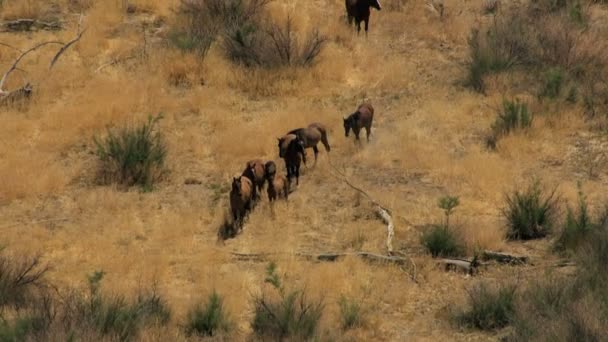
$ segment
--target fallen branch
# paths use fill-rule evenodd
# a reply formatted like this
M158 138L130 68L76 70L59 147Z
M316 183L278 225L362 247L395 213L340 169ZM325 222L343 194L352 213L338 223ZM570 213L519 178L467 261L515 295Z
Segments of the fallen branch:
M482 254L482 260L492 260L496 261L500 263L515 264L526 264L529 259L527 256L518 256L510 254L485 250Z
M374 206L377 214L387 226L387 238L386 245L387 251L389 255L393 253L392 241L394 237L394 225L391 212L388 208L385 207L380 204L374 199L365 191L358 187L352 184L340 170L331 163L331 159L329 162L330 166L342 177L335 177L340 179L343 181L350 187L361 194L363 194Z
M53 22L46 22L35 19L15 19L17 20L7 21L1 24L4 32L14 32L29 31L33 28L40 30L61 30L62 26L61 22L57 21Z
M64 44L61 42L53 41L46 42L40 43L29 49L21 53L21 55L17 58L13 64L3 76L0 80L0 95L6 95L9 93L4 90L4 85L9 75L14 71L21 60L28 54L44 46L52 44Z
M477 270L479 264L475 258L471 261L459 259L441 259L437 262L444 265L446 271L453 270L457 270L462 271L472 276Z
M51 70L54 65L61 55L72 45L80 40L82 36L87 30L86 28L78 33L76 37L64 45L57 53L51 61L49 65L49 70Z

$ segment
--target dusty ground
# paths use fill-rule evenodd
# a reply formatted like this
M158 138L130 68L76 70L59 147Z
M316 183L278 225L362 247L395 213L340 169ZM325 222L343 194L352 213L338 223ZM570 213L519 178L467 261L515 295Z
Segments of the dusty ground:
M171 17L172 2L136 1L146 12L128 15L120 11L117 0L93 6L82 20L88 30L80 42L64 55L52 72L45 71L54 49L44 49L28 57L20 67L29 72L12 75L6 88L18 87L22 76L33 81L37 94L28 108L0 108L0 243L12 251L41 252L53 267L51 278L57 284L82 286L87 273L101 269L108 273L103 286L109 291L133 292L155 280L175 311L175 328L193 301L203 300L214 287L224 295L243 339L250 332L250 296L261 288L267 262L241 261L230 253L272 253L289 284L306 285L313 295L325 294L327 304L322 329L333 331L339 322L337 300L342 293L362 300L368 312L368 324L342 337L357 340L459 340L466 341L497 340L501 334L459 330L448 323L448 308L465 300L466 289L480 280L517 281L539 274L552 259L547 242L515 243L503 241L504 226L500 214L505 192L523 186L536 176L550 187L557 186L563 199L574 199L578 180L591 200L602 197L608 179L602 169L606 141L587 129L577 107L533 105L538 115L532 130L503 139L495 153L485 150L484 138L504 97L530 95L505 87L507 75L489 79L489 96L480 95L462 86L467 58L466 37L475 22L490 20L482 15L481 2L447 3L443 21L418 1L384 0L384 11L372 13L370 37L357 37L342 23L342 0L289 1L272 4L272 13L293 10L306 14L296 18L303 27L317 23L330 40L315 68L281 75L245 72L224 60L219 49L213 49L203 64L158 43L164 32L148 32L147 58L97 69L113 59L133 54L143 45L140 21ZM278 161L276 138L288 130L318 120L330 127L331 154L322 151L316 168L307 168L288 204L278 203L272 212L266 201L253 212L242 234L223 243L217 241L217 229L227 207L227 190L232 175L241 171L245 161L258 157ZM92 136L105 134L105 126L134 123L161 111L165 116L160 125L167 142L170 173L154 192L126 191L95 184L96 161ZM459 195L461 203L454 214L471 250L485 248L529 254L536 266L490 267L475 277L441 271L418 244L421 230L442 218L435 201L446 194ZM394 266L368 264L353 257L333 263L315 263L295 256L296 252L310 253L356 251L384 252L386 231L368 201L335 177L329 161L349 176L350 180L393 211L396 223L395 248L411 256L418 266L414 283L410 271ZM350 114L363 99L370 99L377 110L371 142L358 147L342 133L342 116ZM66 14L69 29L56 32L0 33L0 41L22 49L47 39L70 40L76 30L77 14ZM3 13L5 18L20 17L20 11L40 11L32 0L23 8L8 0ZM7 70L17 53L0 45L0 70ZM202 181L202 185L184 185L185 180L192 177ZM188 86L175 86L174 78L186 78Z

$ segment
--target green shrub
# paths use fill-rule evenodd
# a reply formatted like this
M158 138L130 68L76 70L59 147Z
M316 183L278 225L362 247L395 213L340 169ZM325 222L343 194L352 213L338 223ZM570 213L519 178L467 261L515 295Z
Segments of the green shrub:
M502 328L510 324L514 320L516 292L514 286L507 286L496 289L492 289L487 285L482 283L469 291L469 308L456 316L458 322L462 325L483 330L492 330Z
M543 88L539 95L541 97L545 97L551 99L555 99L560 96L564 80L564 74L562 70L558 68L554 68L556 69L551 69L545 73L544 77L544 81Z
M128 186L139 185L149 190L164 172L164 163L167 152L165 144L160 133L154 130L162 115L155 117L150 117L146 123L134 128L125 128L117 132L109 130L107 138L100 140L94 139L97 149L97 154L101 161L101 178L104 183L114 182Z
M505 100L503 103L502 111L498 113L498 115L491 127L491 134L487 137L486 142L487 147L492 149L496 148L496 144L501 137L507 135L516 130L529 128L532 124L533 116L530 112L526 103L521 102L518 100L513 101Z
M340 309L342 328L345 330L357 327L362 324L362 309L361 305L358 301L341 296L339 303Z
M220 295L214 291L209 297L207 303L204 307L199 304L192 309L188 314L186 326L186 335L212 336L216 335L219 331L227 332L231 329L232 324L223 306L223 301Z
M421 243L433 257L446 257L461 256L464 252L464 247L460 241L460 237L452 230L448 227L444 225L434 225L433 228L423 234L421 238Z
M555 250L564 252L565 251L574 251L585 241L587 237L596 227L600 227L606 214L602 215L599 219L597 223L593 221L589 212L586 198L579 188L579 194L578 207L576 212L568 206L566 220L561 233L554 246Z
M557 211L557 202L554 191L546 196L541 188L540 182L536 181L526 189L522 191L516 190L510 195L506 196L506 206L502 211L508 225L507 238L514 239L527 240L545 237L552 229L555 222Z
M256 334L261 337L268 337L279 340L290 339L290 340L311 339L315 334L324 309L323 301L314 302L310 302L306 296L305 291L301 290L297 290L286 292L276 271L276 266L272 263L268 266L266 282L270 284L277 291L279 296L278 300L270 299L263 295L259 296L254 299L255 316L252 325L253 329Z

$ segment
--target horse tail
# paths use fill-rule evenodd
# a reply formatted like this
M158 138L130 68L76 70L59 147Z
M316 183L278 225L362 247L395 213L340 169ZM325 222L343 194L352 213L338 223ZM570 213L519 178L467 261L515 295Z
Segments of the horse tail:
M330 152L330 148L331 149L329 144L327 135L327 131L325 127L318 127L319 130L321 134L321 140L327 152Z

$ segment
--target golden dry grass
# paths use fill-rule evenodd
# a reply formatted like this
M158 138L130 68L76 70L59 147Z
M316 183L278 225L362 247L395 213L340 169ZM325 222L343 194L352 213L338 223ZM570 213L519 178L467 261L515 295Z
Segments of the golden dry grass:
M343 22L343 1L293 1L273 3L271 13L298 12L298 27L317 25L330 39L316 66L308 70L253 71L233 66L215 46L204 61L159 44L164 32L148 32L146 59L139 56L143 43L140 22L170 17L175 1L145 0L127 1L138 10L128 15L121 0L97 1L87 10L82 24L89 28L82 40L65 54L50 73L46 69L57 47L48 47L28 56L21 65L27 74L14 72L5 88L18 88L23 77L34 83L35 96L26 108L0 108L0 243L15 251L40 251L53 266L52 281L60 285L84 284L86 274L99 268L107 272L106 289L132 294L139 285L157 281L175 313L168 335L173 339L184 339L178 328L192 302L205 299L213 288L220 290L238 326L235 339L244 341L251 332L250 294L260 291L266 263L236 260L230 253L272 253L289 284L307 286L312 296L325 296L327 305L321 329L342 340L496 340L496 334L455 331L443 313L448 303L461 301L471 278L438 270L419 245L419 232L442 217L436 199L447 194L460 196L461 204L454 213L470 254L480 248L532 253L540 258L552 258L544 251L544 243L506 243L500 210L505 193L537 176L560 189L565 198L576 198L576 181L583 181L588 196L599 198L608 181L604 173L592 179L580 172L575 141L596 137L576 135L586 127L578 112L566 108L539 118L529 132L511 135L500 141L497 152L487 152L482 143L505 93L497 90L484 97L460 86L467 56L466 36L480 13L482 1L448 6L443 21L427 11L423 2L389 0L382 12L373 12L369 37L357 37ZM322 148L316 169L304 168L300 186L287 203L277 203L272 210L265 201L251 215L242 235L218 244L217 229L227 208L226 183L252 158L274 159L280 167L275 137L313 121L324 122L330 129L331 158ZM143 193L96 186L93 136L104 135L106 126L137 123L158 112L166 113L160 125L168 145L170 176L152 193ZM333 263L316 263L294 256L298 253L384 251L386 233L368 201L334 177L329 161L394 212L396 223L395 247L412 256L417 263L417 284L400 267L371 265L353 257ZM342 117L352 112L363 99L371 99L377 111L371 141L358 147L343 135ZM69 23L66 31L21 34L0 33L0 42L24 49L40 41L52 39L69 40L74 36L78 15L69 14L69 2L57 1ZM341 336L337 301L342 293L362 300L369 314L366 325ZM44 11L46 0L7 0L2 7L2 18L36 16ZM481 276L510 279L535 271L492 268ZM0 46L0 70L6 70L18 53ZM489 89L500 89L505 80L488 81ZM183 185L189 176L202 180L202 185ZM144 334L146 340L163 340L153 330ZM128 56L135 57L115 65L100 66Z

